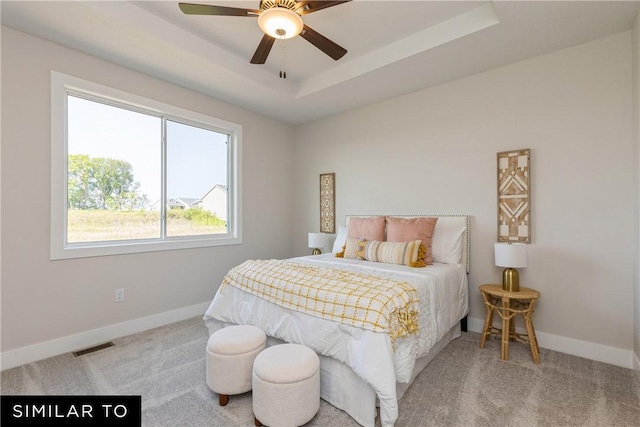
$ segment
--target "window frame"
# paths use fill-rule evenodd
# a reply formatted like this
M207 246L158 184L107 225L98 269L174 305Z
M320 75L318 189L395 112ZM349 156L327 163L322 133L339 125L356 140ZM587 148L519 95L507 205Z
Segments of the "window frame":
M51 204L50 227L50 259L54 260L184 249L242 244L242 126L238 124L178 107L51 70ZM201 127L228 135L228 198L227 233L204 235L180 236L167 237L162 235L158 238L147 239L95 242L67 243L67 185L68 157L67 134L67 98L69 94L139 112L162 117L189 125ZM166 209L162 208L161 222L165 220ZM161 167L166 169L166 160ZM163 141L162 151L167 142ZM162 182L163 190L167 183Z

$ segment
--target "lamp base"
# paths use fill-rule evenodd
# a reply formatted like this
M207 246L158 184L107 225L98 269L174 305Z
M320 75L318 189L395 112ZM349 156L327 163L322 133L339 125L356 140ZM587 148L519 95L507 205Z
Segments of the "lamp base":
M321 250L317 248L315 248L314 250L313 248L312 255L319 255L321 254Z
M503 272L503 285L502 283L503 290L511 292L519 292L519 274L517 270L513 268L506 268Z

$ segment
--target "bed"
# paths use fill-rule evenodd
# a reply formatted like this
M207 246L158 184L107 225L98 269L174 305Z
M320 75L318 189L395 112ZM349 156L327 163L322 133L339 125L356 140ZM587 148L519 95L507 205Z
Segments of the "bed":
M354 278L384 279L396 284L407 282L418 297L418 309L411 311L417 320L416 331L404 333L377 330L355 323L346 323L299 310L255 292L250 288L227 286L227 281L234 269L226 277L205 314L204 320L210 334L221 328L234 324L250 324L262 328L268 336L268 345L286 342L302 344L312 348L321 358L321 398L336 407L345 411L361 425L374 427L379 405L381 426L393 426L398 417L398 401L416 377L438 353L443 348L461 334L461 323L468 311L469 233L469 217L462 215L394 216L409 221L437 217L431 243L433 263L424 268L336 256L348 232L349 222L371 217L359 216L347 216L344 227L340 227L332 253L292 258L288 260L263 262L277 262L279 267L293 267L302 269L308 274L330 272L344 278L345 285ZM262 268L262 264L256 264L253 268ZM272 279L259 279L264 282Z

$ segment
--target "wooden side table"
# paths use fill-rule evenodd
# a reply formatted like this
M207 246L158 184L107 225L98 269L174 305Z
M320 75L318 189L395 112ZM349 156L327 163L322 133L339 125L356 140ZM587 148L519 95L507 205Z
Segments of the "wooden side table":
M532 319L533 312L537 301L541 294L536 290L523 287L517 292L511 292L502 289L502 285L494 284L484 284L479 287L484 300L486 311L485 322L480 342L479 347L484 348L486 340L494 333L501 333L502 338L501 355L501 360L508 360L509 340L517 340L529 344L534 364L540 363L539 350ZM525 322L527 334L520 334L515 332L514 317L518 314L522 316ZM496 311L502 320L502 329L493 326L493 316Z

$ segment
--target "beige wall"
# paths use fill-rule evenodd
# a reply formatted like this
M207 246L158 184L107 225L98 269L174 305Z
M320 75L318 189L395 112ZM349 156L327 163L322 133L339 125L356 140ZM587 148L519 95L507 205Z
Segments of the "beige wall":
M573 343L586 342L621 350L630 363L634 332L633 275L635 258L633 210L638 198L633 178L631 31L616 35L375 104L296 128L295 173L295 253L306 254L306 232L318 230L318 173L336 172L336 215L341 224L346 214L369 214L466 213L472 215L471 232L470 317L478 324L485 315L477 285L499 281L501 270L493 265L493 244L496 240L496 152L524 148L531 148L532 227L533 241L529 248L529 267L521 270L521 283L538 289L543 293L534 319L541 336L567 338Z
M2 239L1 304L2 352L196 304L210 302L224 274L232 267L248 258L292 256L292 192L293 128L249 111L16 31L2 27L2 80ZM244 212L242 245L71 260L49 261L50 139L50 69L240 124L243 128L243 196ZM114 304L115 288L126 288L126 301Z

